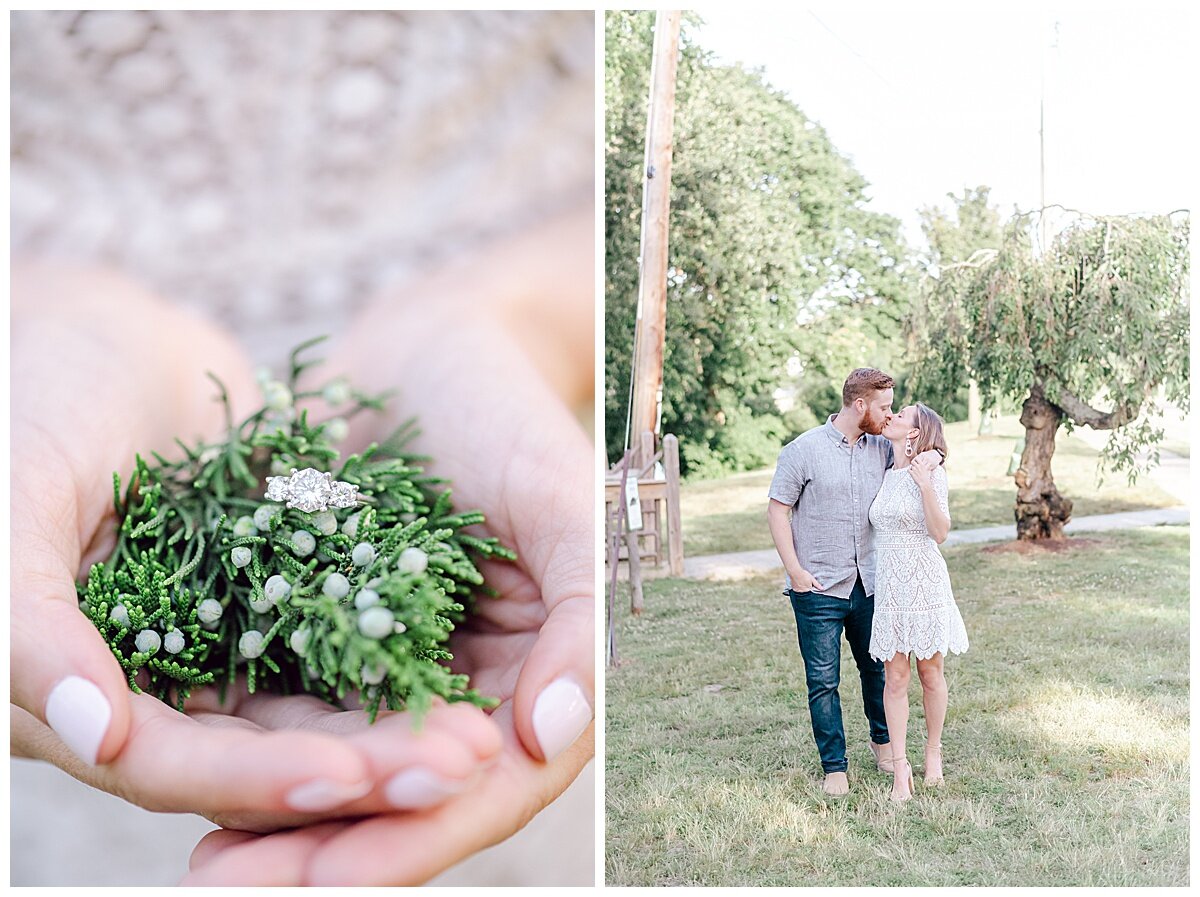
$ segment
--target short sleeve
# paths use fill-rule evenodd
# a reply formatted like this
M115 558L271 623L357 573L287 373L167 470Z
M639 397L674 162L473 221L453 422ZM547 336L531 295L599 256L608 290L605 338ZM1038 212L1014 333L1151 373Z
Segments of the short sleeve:
M947 476L943 465L939 465L932 473L932 484L934 493L938 506L947 517L950 518L948 503L948 485Z
M769 488L769 497L791 507L796 505L807 481L803 449L795 443L790 443L781 451L777 464L776 470Z

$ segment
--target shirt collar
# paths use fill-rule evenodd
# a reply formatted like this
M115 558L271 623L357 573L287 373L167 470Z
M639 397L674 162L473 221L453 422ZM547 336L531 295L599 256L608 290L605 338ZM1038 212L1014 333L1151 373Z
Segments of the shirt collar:
M833 422L837 415L832 413L827 419L824 429L831 440L840 445L850 445L845 436L834 426ZM856 442L856 445L864 444L866 439L866 434L862 433Z

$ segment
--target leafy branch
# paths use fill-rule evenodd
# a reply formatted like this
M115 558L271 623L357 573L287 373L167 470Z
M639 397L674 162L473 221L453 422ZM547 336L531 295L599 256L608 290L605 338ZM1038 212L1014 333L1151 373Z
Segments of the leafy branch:
M467 535L465 528L485 522L479 512L455 513L440 480L423 474L422 458L405 450L417 430L408 420L384 441L343 459L335 446L348 415L385 409L387 395L365 395L336 380L317 392L296 392L300 376L318 362L300 357L324 337L302 343L291 353L287 381L262 380L263 406L235 425L225 384L211 373L225 411L226 430L223 441L191 445L177 439L182 458L138 457L123 493L119 474L114 474L114 503L120 525L114 552L79 584L81 607L111 647L134 691L145 691L182 709L193 689L216 683L223 699L229 686L241 675L249 691L314 694L333 703L356 692L373 721L381 708L411 710L418 719L436 697L490 707L496 702L469 688L468 679L447 669L449 634L467 613L473 591L484 583L475 563L481 558L516 558L495 539ZM266 477L309 467L333 473L336 479L358 486L364 507L307 512L262 499ZM314 424L296 401L319 395L343 416Z

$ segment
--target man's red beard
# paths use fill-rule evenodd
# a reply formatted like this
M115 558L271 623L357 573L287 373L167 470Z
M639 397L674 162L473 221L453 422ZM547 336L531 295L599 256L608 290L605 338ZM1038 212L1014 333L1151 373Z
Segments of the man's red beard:
M877 436L882 435L883 428L886 426L886 420L882 415L879 417L874 417L869 406L865 411L863 418L860 425L864 433Z

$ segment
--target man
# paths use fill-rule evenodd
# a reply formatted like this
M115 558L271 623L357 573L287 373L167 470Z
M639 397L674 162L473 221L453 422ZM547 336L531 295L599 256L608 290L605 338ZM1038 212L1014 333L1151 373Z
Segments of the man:
M842 633L843 629L859 671L873 754L879 771L891 772L891 757L883 703L884 665L870 657L869 650L874 604L874 553L868 513L892 459L891 444L880 435L892 414L894 379L877 369L863 368L853 371L843 384L843 407L823 425L803 433L782 449L769 493L768 521L773 539L787 574L787 590L793 609L805 670L812 727L825 776L824 791L832 796L848 794L846 746L839 693ZM936 466L936 452L930 452L913 461Z

